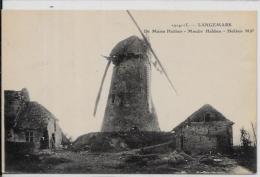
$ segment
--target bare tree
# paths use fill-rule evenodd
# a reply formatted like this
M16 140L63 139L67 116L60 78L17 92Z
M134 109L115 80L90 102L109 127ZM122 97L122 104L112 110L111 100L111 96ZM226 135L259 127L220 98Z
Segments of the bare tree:
M253 144L254 142L254 146L258 145L257 144L257 139L255 129L255 125L254 127L253 122L251 122L252 131L253 131L254 140Z
M241 135L240 138L241 145L243 150L246 150L244 151L248 150L251 145L252 141L251 141L249 132L242 127L240 130Z

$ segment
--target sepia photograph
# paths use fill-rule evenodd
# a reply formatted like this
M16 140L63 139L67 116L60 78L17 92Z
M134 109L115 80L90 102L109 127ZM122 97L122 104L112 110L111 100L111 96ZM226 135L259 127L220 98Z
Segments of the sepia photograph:
M256 174L257 170L257 58L257 32L256 11L190 11L160 10L19 10L2 10L2 102L3 107L2 116L4 130L2 136L3 162L3 170L5 174L225 174Z

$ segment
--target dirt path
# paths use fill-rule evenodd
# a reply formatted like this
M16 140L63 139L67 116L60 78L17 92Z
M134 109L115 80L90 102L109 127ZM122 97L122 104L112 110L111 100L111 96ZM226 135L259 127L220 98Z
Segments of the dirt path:
M235 167L230 171L230 174L234 174L245 175L252 174L252 172L245 168L239 165Z

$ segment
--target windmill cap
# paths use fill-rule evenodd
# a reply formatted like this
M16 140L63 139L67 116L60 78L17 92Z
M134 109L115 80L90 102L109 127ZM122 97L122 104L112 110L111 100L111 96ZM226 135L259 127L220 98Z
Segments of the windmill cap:
M110 54L111 57L116 56L120 56L128 54L143 55L147 53L147 51L148 47L144 40L141 39L134 35L133 35L117 43L115 47L112 50Z

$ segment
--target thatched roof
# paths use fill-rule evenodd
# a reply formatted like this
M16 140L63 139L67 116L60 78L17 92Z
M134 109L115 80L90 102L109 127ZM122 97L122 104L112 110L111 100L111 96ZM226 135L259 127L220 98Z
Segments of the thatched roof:
M191 122L204 122L204 121L208 122L217 121L224 121L230 124L234 124L235 123L231 121L226 118L225 116L210 105L208 104L206 104L189 116L186 120L182 122L172 130L175 131L185 126Z
M51 119L56 119L55 116L44 107L40 104L36 102L28 102L26 107L20 115L18 119L17 118L16 128L25 129L39 129L47 127L48 123Z

